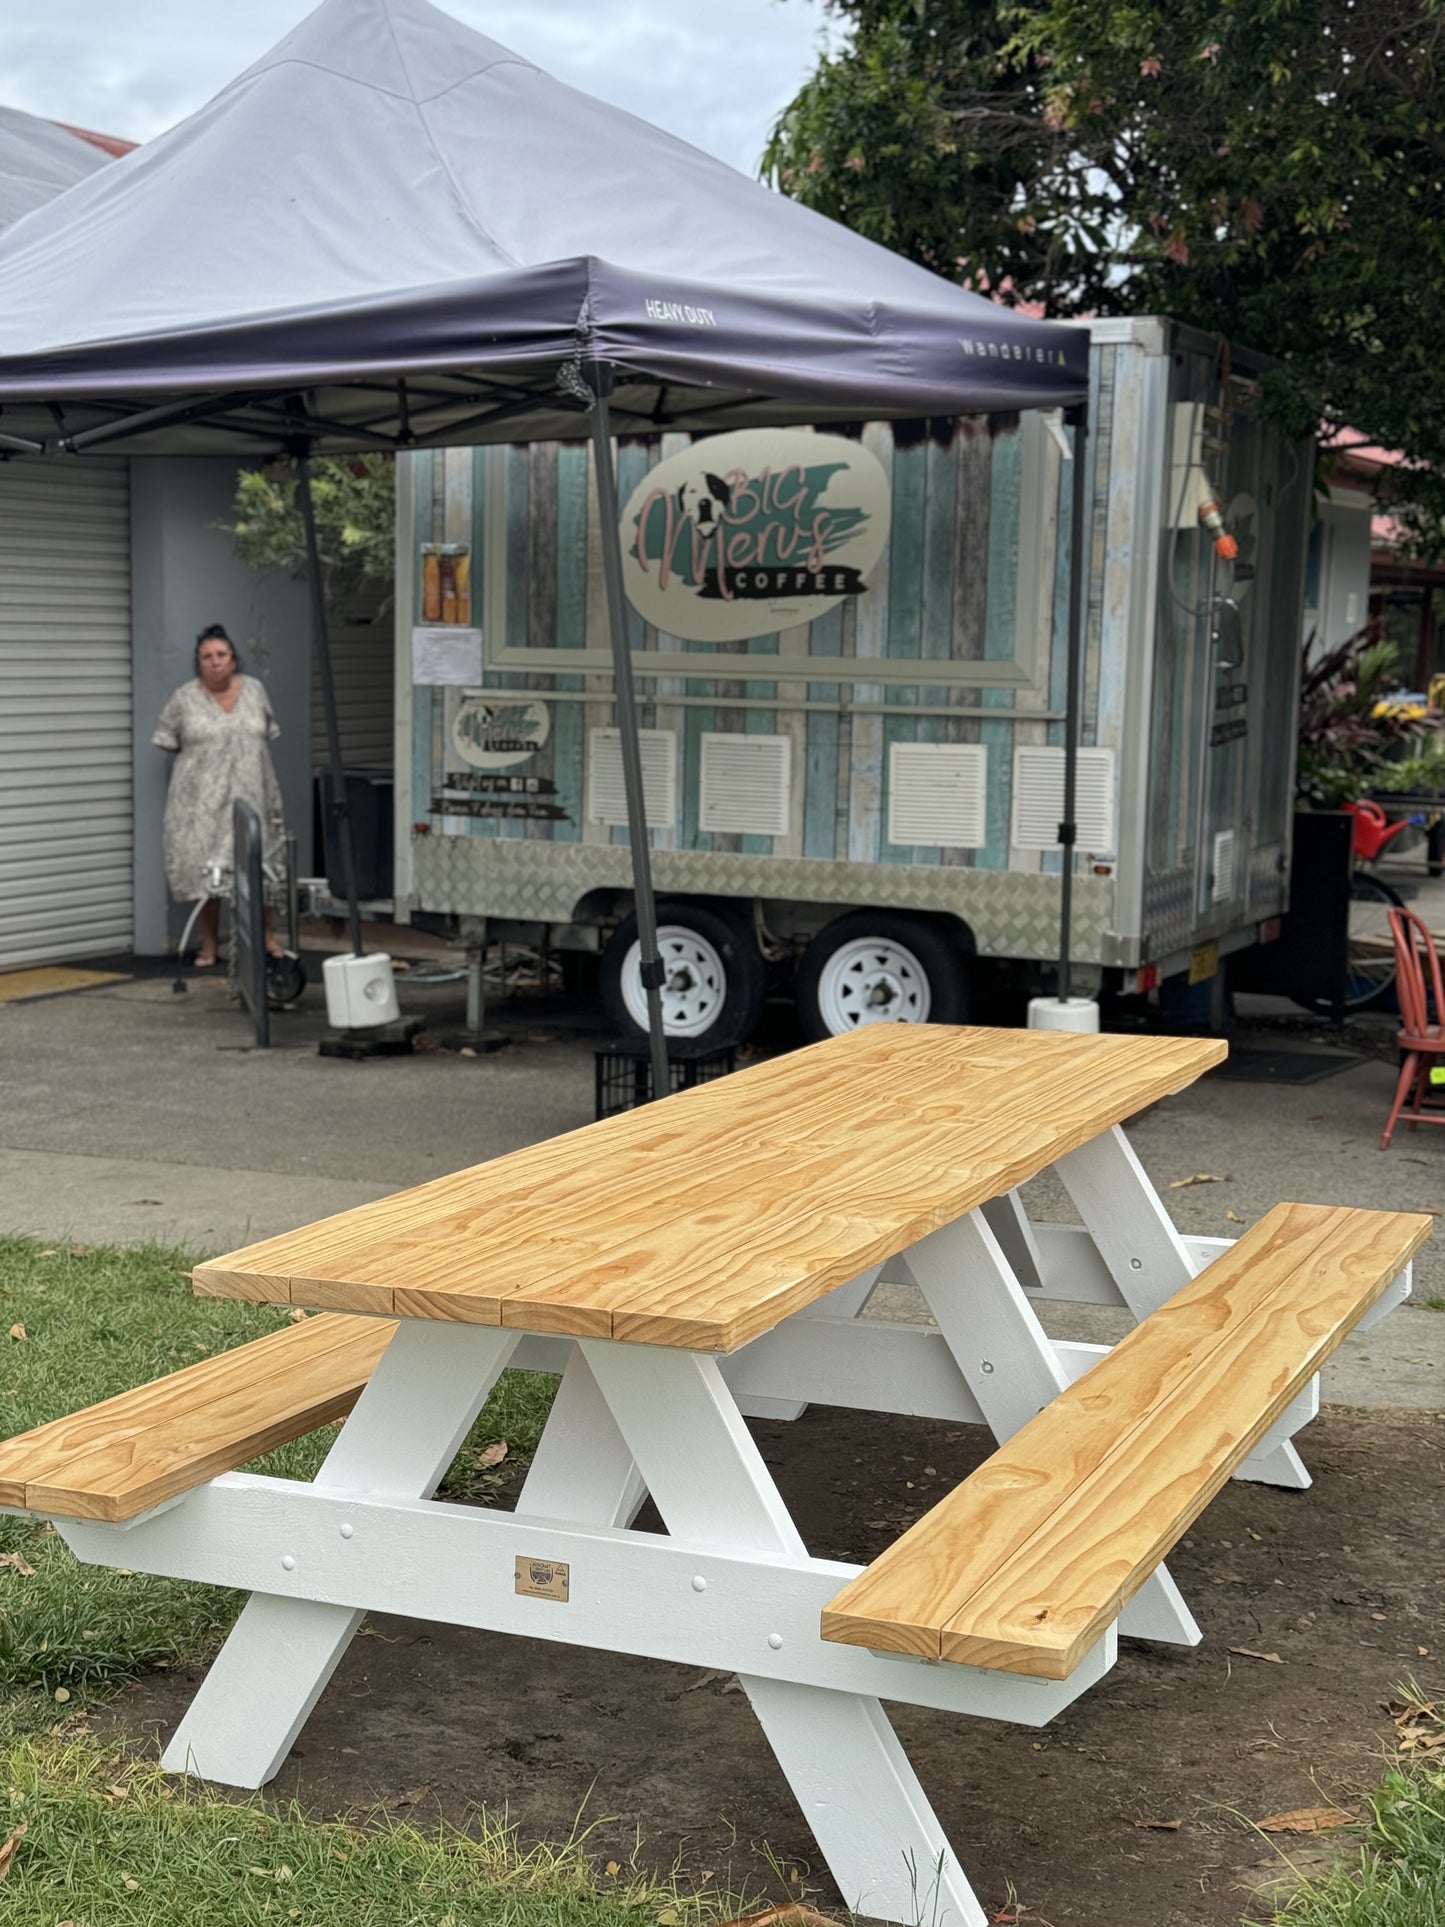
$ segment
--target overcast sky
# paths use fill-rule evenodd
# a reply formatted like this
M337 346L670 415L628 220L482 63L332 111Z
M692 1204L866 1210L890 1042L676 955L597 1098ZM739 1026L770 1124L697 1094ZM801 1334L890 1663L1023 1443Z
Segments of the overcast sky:
M774 117L816 62L823 15L821 0L445 0L446 10L562 79L659 124L752 174ZM0 104L141 141L188 116L313 9L306 0L29 0L0 0Z

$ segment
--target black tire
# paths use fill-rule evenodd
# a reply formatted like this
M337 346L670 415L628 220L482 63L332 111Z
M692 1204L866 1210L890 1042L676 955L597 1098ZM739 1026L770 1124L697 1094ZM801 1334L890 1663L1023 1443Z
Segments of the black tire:
M685 901L663 900L656 907L659 942L665 966L670 966L670 985L685 977L702 987L698 1002L711 1009L711 1017L700 1030L691 1020L682 1025L667 1022L667 1033L677 1054L699 1053L739 1044L751 1034L760 1019L767 987L766 964L749 929L712 909ZM639 939L636 917L630 913L613 932L601 954L599 997L605 1016L620 1037L634 1040L647 1035L641 1020L640 984L633 978L633 998L638 1014L630 1009L624 979L629 957ZM694 938L712 952L722 973L720 982L712 978L710 965L700 964L687 939ZM665 1006L687 1007L685 988L665 997Z
M860 1001L853 1024L836 1021L846 1014L852 986L838 983L829 966L840 952L856 945L859 995L871 976L866 951L870 941L880 946L872 976L875 988L891 999L889 1022L967 1023L970 1004L969 953L944 928L926 918L879 910L849 911L826 926L808 945L797 973L794 992L802 1028L812 1042L878 1018L868 1016ZM910 968L901 979L888 966L898 961L900 950L911 955L926 986L925 998ZM926 1002L926 1015L909 1015L909 1008L922 1009Z
M1394 995L1396 974L1393 951L1372 945L1369 952L1350 964L1342 1010L1347 1014L1355 1014L1386 1005ZM1351 911L1352 933L1358 924L1362 935L1367 922L1371 927L1368 934L1378 939L1380 933L1372 928L1389 908L1404 906L1404 900L1392 887L1367 871L1356 870L1351 877L1351 904L1363 906L1362 912ZM1328 1000L1312 999L1310 1007L1325 1015L1331 1015L1333 1008ZM1388 939L1388 927L1383 934Z
M267 956L265 974L268 1002L274 1007L284 1007L298 1000L306 986L307 976L302 958L289 953L278 957Z

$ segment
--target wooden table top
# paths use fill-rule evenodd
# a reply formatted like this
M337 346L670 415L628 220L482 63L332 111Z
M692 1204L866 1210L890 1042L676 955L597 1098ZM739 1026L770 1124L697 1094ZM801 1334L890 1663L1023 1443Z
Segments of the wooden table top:
M724 1352L741 1346L852 1277L1039 1172L1054 1160L1192 1081L1227 1055L1223 1041L880 1024L826 1041L197 1266L194 1287L203 1295L484 1324Z

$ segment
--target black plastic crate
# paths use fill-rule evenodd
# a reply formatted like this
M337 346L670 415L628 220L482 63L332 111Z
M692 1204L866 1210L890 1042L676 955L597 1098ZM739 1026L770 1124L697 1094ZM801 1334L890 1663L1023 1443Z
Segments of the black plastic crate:
M649 1048L645 1040L634 1042L617 1041L595 1052L596 1116L598 1120L644 1105L652 1096L652 1072ZM669 1093L676 1093L731 1073L736 1067L736 1046L700 1051L678 1052L675 1046L669 1049Z

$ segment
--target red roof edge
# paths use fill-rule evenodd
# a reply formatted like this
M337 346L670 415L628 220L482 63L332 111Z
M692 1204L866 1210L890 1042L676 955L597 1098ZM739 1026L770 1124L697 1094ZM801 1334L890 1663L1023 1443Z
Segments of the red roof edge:
M66 123L54 122L66 131L100 148L115 157L121 157L134 150L139 143L100 133Z

